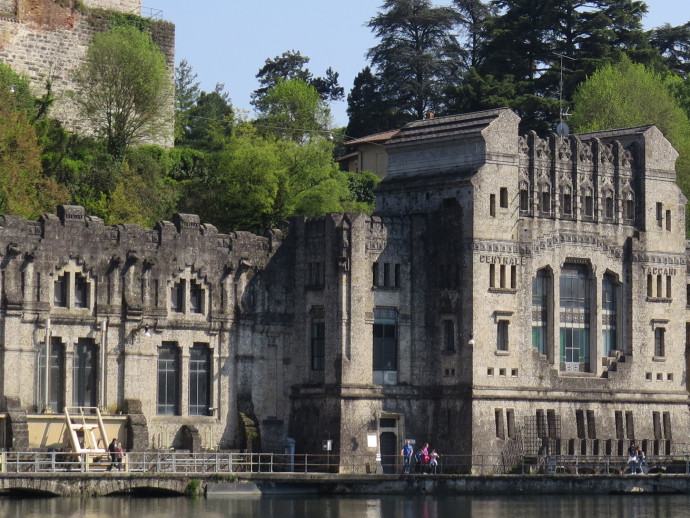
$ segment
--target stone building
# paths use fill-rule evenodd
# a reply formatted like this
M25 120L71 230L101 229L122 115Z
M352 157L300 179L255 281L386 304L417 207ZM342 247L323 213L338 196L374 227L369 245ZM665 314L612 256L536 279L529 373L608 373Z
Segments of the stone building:
M103 31L108 28L108 17L112 14L142 16L142 0L37 0L0 0L0 62L10 66L15 72L26 75L30 80L34 94L41 97L46 91L46 82L50 81L55 101L49 115L59 120L71 131L87 133L91 130L89 122L80 117L74 104L69 97L69 91L76 89L70 73L79 67L95 32ZM151 36L164 53L172 78L174 69L175 37L175 28L172 23L161 20L151 20ZM173 99L170 99L169 113L155 144L166 146L173 146Z
M281 452L287 438L294 439L297 452L317 453L328 439L342 471L374 464L377 452L390 470L405 437L430 443L446 454L501 456L507 465L517 453L623 454L629 440L641 441L649 454L687 450L690 431L686 382L687 258L684 223L685 199L675 182L676 152L655 126L562 137L518 136L518 117L508 108L409 123L387 142L388 174L379 187L375 215L343 214L293 219L286 230L261 237L245 233L221 234L192 215L178 215L150 230L128 225L108 227L76 206L33 222L5 216L0 227L2 286L0 394L5 402L6 446L51 447L31 439L65 404L102 407L131 448L245 448Z

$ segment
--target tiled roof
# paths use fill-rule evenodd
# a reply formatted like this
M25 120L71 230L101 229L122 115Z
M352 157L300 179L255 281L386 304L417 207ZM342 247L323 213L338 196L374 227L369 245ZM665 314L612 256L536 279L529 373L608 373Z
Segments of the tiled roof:
M480 132L500 116L507 108L495 109L458 115L439 117L411 122L405 126L392 138L387 143L391 145L449 137L455 137Z
M386 142L397 133L401 130L396 129L396 130L387 131L369 135L351 140L344 142L344 145L348 147L365 143L375 142L376 143Z

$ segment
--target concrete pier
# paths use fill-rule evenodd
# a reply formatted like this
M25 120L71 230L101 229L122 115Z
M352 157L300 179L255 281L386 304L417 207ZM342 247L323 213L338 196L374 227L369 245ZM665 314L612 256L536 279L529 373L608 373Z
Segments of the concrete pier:
M252 473L232 475L210 475L95 473L72 473L46 474L5 474L0 477L0 491L6 495L80 496L91 497L121 494L156 494L228 496L312 493L335 495L394 494L616 494L627 493L658 494L690 493L690 475L510 475L488 476L428 475L352 475Z

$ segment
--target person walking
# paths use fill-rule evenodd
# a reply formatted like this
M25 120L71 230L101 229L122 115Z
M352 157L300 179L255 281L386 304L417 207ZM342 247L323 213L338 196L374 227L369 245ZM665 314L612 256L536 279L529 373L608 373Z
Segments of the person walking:
M411 460L414 452L414 448L411 444L411 441L407 440L404 446L401 451L401 455L403 458L404 469L403 472L409 474L410 472Z
M635 474L637 470L637 464L638 460L637 455L637 448L634 441L630 441L630 446L628 450L629 457L628 458L628 463L630 470L630 474Z
M119 443L116 438L113 438L108 448L109 453L111 461L110 466L107 468L110 472L114 466L120 471L122 468L122 449Z

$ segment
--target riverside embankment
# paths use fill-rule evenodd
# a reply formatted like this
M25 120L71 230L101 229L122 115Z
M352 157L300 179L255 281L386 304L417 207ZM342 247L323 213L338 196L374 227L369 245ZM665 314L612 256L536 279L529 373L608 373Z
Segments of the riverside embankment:
M438 475L359 475L272 473L249 473L230 475L112 473L108 473L4 474L0 476L0 489L4 495L83 496L92 497L122 494L155 495L155 494L220 496L225 495L297 494L346 495L383 494L591 494L610 494L633 493L647 494L678 493L690 494L690 475L566 475L504 475L482 476Z

